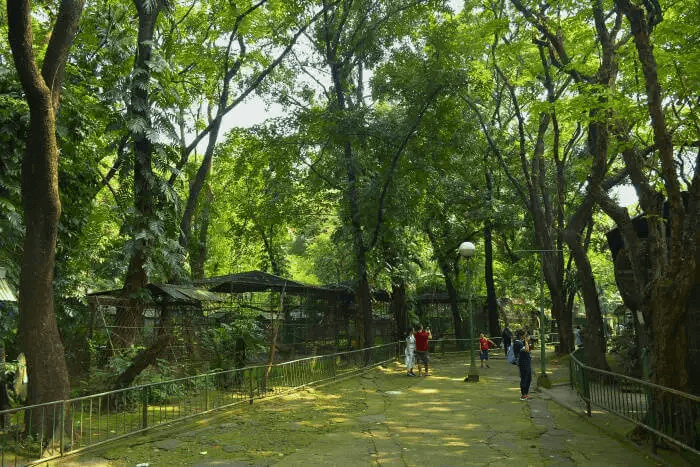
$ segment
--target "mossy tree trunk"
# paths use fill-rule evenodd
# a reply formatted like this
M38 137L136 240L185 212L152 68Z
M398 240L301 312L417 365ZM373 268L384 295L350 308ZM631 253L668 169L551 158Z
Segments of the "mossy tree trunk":
M62 340L56 323L53 299L53 284L58 223L61 213L58 183L58 165L59 151L56 135L56 120L63 80L63 74L69 50L72 44L83 8L83 0L62 0L40 71L33 43L31 4L28 0L7 0L7 12L9 41L15 63L30 111L30 124L26 149L22 165L21 184L25 227L20 284L19 336L22 349L26 355L29 378L29 392L28 401L30 405L67 399L69 392L69 379ZM44 426L44 436L50 436L58 419L44 420L42 411L34 410L27 419L27 427L35 431Z

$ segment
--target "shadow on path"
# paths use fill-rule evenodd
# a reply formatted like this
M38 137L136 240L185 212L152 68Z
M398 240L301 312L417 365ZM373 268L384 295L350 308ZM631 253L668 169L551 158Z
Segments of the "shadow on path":
M316 388L310 388L288 396L235 407L216 416L175 424L165 429L160 428L113 443L52 465L133 466L140 463L155 466L371 466L447 466L519 464L563 466L658 465L657 461L622 440L614 438L554 402L549 395L534 392L532 401L519 401L518 370L504 360L492 360L490 369L481 370L480 383L464 383L467 367L463 358L432 356L432 377L407 377L401 364L375 368L358 377Z

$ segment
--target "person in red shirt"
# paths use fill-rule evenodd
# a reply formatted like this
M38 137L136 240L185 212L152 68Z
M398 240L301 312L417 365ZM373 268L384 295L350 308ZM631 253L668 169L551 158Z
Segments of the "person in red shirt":
M482 332L480 335L480 351L481 368L484 368L485 363L487 368L491 367L488 365L489 353L490 348L496 344L484 335Z
M424 330L423 325L418 325L418 332L414 334L416 345L416 357L418 369L418 375L421 376L421 361L424 365L425 369L425 376L429 376L428 370L429 360L429 340L432 336L429 328Z

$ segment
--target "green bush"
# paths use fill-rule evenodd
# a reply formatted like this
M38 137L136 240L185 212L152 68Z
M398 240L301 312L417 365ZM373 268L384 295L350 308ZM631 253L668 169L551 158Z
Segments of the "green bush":
M612 337L611 342L611 353L616 354L620 357L619 360L620 369L625 375L637 378L641 378L643 373L642 366L642 354L638 337L634 328L630 326L625 326L620 333Z

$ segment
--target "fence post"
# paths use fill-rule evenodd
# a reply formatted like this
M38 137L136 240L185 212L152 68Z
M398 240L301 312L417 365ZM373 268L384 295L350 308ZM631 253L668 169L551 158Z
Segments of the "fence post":
M570 386L573 391L575 389L574 382L574 364L570 355L569 362L569 366Z
M590 418L592 413L591 410L591 405L590 390L588 377L587 372L584 368L581 368L582 378L584 397L586 401L587 414Z
M60 442L59 450L61 457L64 453L64 442L65 420L65 412L67 401L63 400L60 406L61 407L60 422L61 420L60 427L59 444Z
M254 398L253 385L253 369L249 369L251 370L248 370L249 379L248 377L249 382L249 386L250 396L249 402L252 406Z
M148 386L143 386L142 389L142 429L148 428Z
M208 383L208 374L207 372L204 376L204 406L205 404L204 410L208 412L208 394L209 390Z

